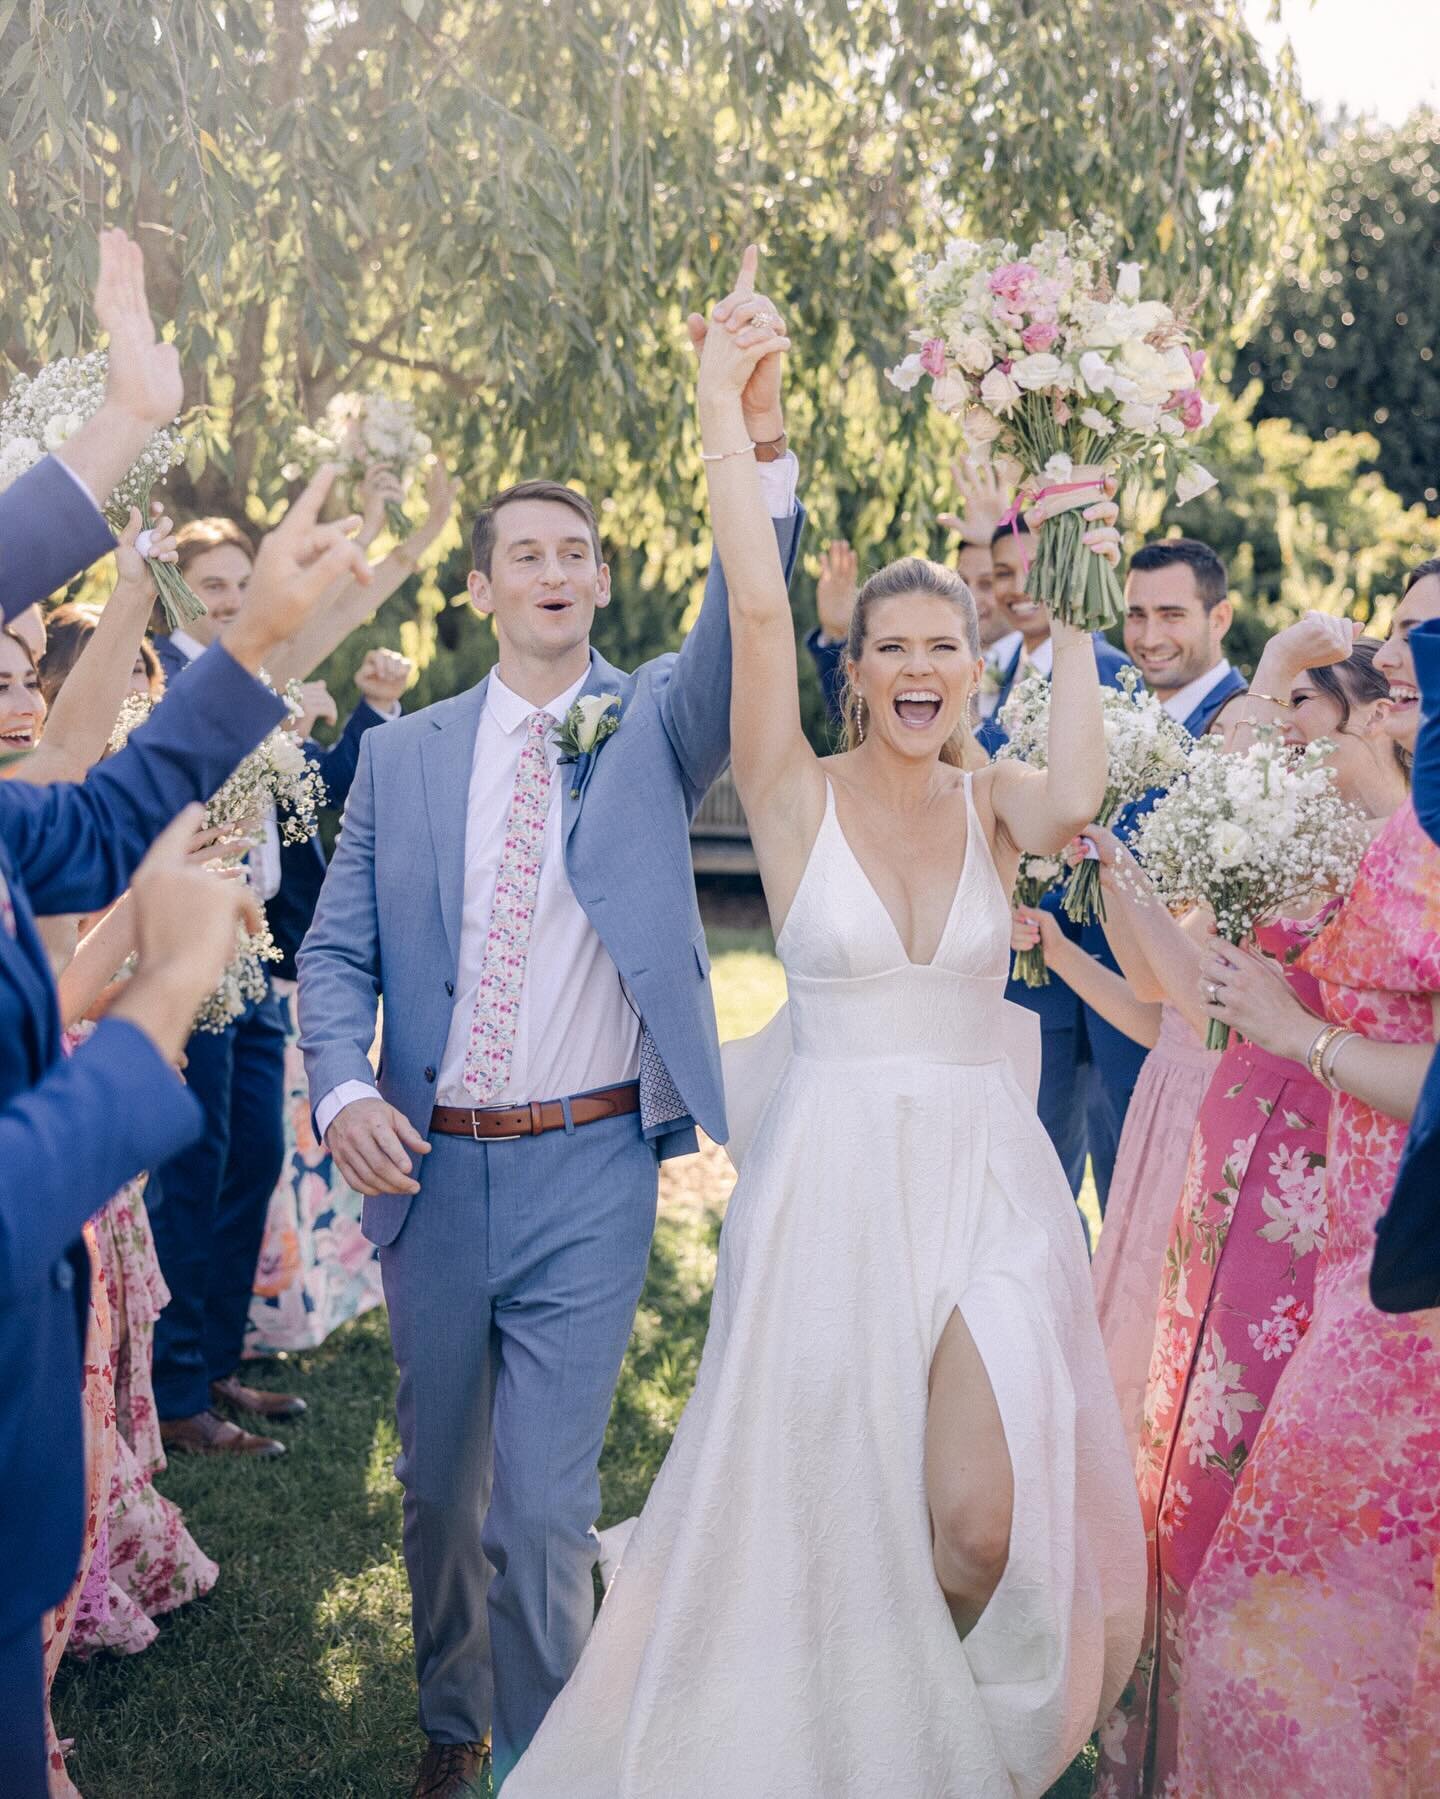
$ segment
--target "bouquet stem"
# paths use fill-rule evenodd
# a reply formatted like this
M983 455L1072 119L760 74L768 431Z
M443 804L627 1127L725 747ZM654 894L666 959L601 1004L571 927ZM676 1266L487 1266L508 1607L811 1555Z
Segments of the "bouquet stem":
M1041 945L1037 944L1032 948L1016 952L1013 959L1012 978L1031 988L1038 988L1050 984L1051 979Z
M205 614L208 609L189 587L184 577L174 564L151 560L147 564L154 580L160 604L170 630L182 628Z
M413 525L406 514L403 507L398 501L388 500L385 506L386 519L392 534L401 541L409 537L413 530Z
M1223 1051L1229 1047L1231 1036L1230 1026L1221 1019L1211 1017L1208 1022L1206 1036L1206 1049Z
M1092 552L1082 541L1088 525L1079 509L1049 517L1039 535L1036 556L1026 581L1026 592L1043 602L1053 614L1072 626L1089 631L1106 630L1123 616L1123 596L1116 573L1105 559Z

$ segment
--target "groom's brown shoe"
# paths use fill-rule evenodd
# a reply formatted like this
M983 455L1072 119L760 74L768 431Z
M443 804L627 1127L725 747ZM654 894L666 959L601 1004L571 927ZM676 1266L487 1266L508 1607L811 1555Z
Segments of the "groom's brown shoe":
M186 1453L251 1457L258 1459L272 1459L285 1454L285 1445L279 1441L251 1434L232 1423L221 1419L211 1410L186 1418L160 1421L161 1442L165 1450Z
M268 1419L294 1419L307 1411L306 1400L297 1396L256 1389L242 1383L237 1374L210 1383L212 1401L228 1408Z
M488 1738L480 1742L464 1744L430 1744L422 1759L409 1799L461 1799L463 1795L478 1798L485 1792L485 1769L490 1760L490 1743Z

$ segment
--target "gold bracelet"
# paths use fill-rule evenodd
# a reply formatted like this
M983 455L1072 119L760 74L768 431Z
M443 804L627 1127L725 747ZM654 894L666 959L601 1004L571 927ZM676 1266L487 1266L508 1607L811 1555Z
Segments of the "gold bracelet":
M1251 688L1246 690L1242 696L1261 700L1285 710L1294 710L1293 702L1289 700Z
M1322 1052L1320 1060L1320 1080L1332 1092L1339 1091L1335 1073L1335 1066L1339 1051L1347 1041L1360 1034L1350 1029L1341 1029L1331 1040Z
M1312 1077L1323 1083L1323 1077L1321 1071L1322 1060L1331 1043L1345 1031L1345 1027L1332 1023L1326 1023L1318 1030L1307 1053L1306 1062Z
M703 463L710 463L717 462L743 455L754 451L757 447L753 440L748 440L744 446L730 451L717 453L706 453L702 451L700 458Z

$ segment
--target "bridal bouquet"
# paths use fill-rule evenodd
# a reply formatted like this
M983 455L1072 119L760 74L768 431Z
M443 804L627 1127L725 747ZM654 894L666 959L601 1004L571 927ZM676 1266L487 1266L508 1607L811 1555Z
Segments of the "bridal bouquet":
M384 395L346 393L332 397L318 425L301 424L292 436L289 461L283 472L288 480L310 475L321 463L337 463L353 488L370 467L379 463L390 469L403 484L416 471L431 448L431 439L417 427L412 403ZM399 501L386 502L386 520L394 536L403 540L414 528Z
M1111 826L1122 810L1155 788L1169 790L1188 768L1194 743L1189 733L1166 713L1155 696L1144 687L1137 669L1120 669L1116 686L1101 690L1107 760L1106 791L1095 823ZM1105 917L1098 862L1088 858L1075 865L1062 904L1066 915L1078 924Z
M1342 799L1326 759L1330 745L1320 740L1301 750L1283 745L1273 733L1266 733L1243 754L1224 753L1208 737L1195 744L1186 774L1143 821L1132 847L1159 896L1170 906L1204 904L1212 911L1219 936L1237 947L1253 935L1256 925L1313 894L1343 891L1352 882L1370 839L1362 815ZM1212 1018L1206 1046L1222 1050L1229 1041L1229 1027Z
M940 259L918 258L919 326L910 336L919 347L886 374L904 392L928 376L932 405L957 418L970 453L977 457L1005 456L1019 468L1019 494L1008 521L1015 524L1022 506L1043 529L1026 589L1066 622L1087 629L1107 628L1122 615L1121 589L1113 569L1083 546L1083 510L1103 497L1105 482L1159 464L1166 486L1183 503L1214 486L1214 478L1191 456L1191 444L1216 411L1197 387L1207 359L1173 305L1141 297L1141 266L1131 262L1112 263L1110 226L1098 222L1045 234L1022 254L1013 242L951 240Z
M104 351L77 358L62 358L46 366L35 377L18 376L0 413L0 492L41 459L59 449L99 409L104 397L109 358ZM186 440L177 423L154 431L136 463L101 508L114 531L124 530L132 505L147 519L152 487L185 458ZM172 629L186 625L206 612L175 565L147 560L166 619Z

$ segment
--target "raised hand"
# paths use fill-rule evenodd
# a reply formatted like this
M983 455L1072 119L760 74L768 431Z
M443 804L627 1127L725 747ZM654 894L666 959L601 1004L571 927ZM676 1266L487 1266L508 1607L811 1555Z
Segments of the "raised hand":
M364 699L379 711L386 711L399 701L409 684L414 668L413 661L396 651L381 648L369 650L355 677L355 683Z
M361 524L355 540L362 547L368 547L386 523L386 509L389 504L403 504L404 492L402 484L390 466L376 463L369 466L356 491L356 498L361 507Z
M777 334L784 337L784 327L775 302L755 291L759 258L758 247L751 245L745 250L735 288L713 309L710 322L697 313L690 314L686 324L692 345L701 359L710 325L724 325L733 336L763 320L772 320ZM747 432L756 443L770 443L785 433L782 403L783 379L783 351L777 347L755 363L741 392L741 403Z
M122 230L102 231L99 242L99 272L94 302L97 320L109 335L106 404L125 412L151 431L172 421L184 406L183 380L176 346L158 340L148 305L142 251Z
M327 464L317 472L277 526L263 540L253 568L246 605L225 630L220 640L234 657L254 673L263 666L266 655L296 633L328 590L341 579L351 579L363 587L369 584L372 572L361 548L350 539L360 520L356 515L323 525L319 514L338 470Z
M332 1121L325 1135L325 1145L346 1181L362 1195L419 1193L419 1184L413 1177L414 1157L428 1154L431 1146L398 1109L378 1097L358 1099L343 1107Z
M1008 484L994 462L975 462L966 456L951 463L950 470L959 506L958 513L945 512L938 515L938 522L957 532L965 542L988 547L1008 507L1010 497Z
M292 726L298 736L304 738L309 735L314 725L322 720L334 724L338 722L338 711L336 703L323 680L312 680L300 683L302 711L292 722Z
M831 540L822 553L816 591L816 609L822 636L833 642L843 641L848 636L858 590L858 559L851 545L843 539Z
M700 348L700 393L702 404L732 396L742 403L751 378L763 360L782 355L790 346L778 314L754 290L759 251L752 244L745 251L734 291L716 307Z

